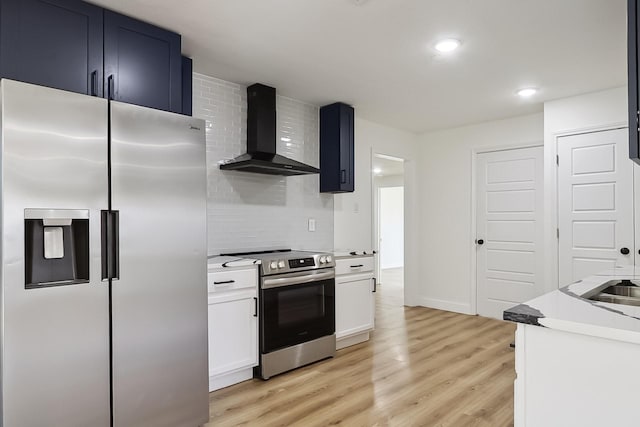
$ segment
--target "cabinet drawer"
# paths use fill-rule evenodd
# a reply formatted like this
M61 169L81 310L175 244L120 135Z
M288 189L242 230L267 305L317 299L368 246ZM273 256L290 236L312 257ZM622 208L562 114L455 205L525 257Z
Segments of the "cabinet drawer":
M257 285L257 269L255 267L247 269L210 271L208 274L208 292L221 292L246 288L255 288Z
M342 275L347 274L367 272L369 271L373 272L374 266L374 257L359 257L355 258L340 259L336 260L336 275Z

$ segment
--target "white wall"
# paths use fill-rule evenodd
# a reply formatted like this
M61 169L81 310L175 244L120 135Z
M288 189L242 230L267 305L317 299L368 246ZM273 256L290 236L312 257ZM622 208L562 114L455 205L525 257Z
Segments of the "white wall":
M376 188L393 187L399 187L404 186L404 175L389 175L385 176L374 176L374 184Z
M476 295L472 287L475 277L473 253L475 249L474 236L472 232L472 151L488 147L495 148L542 144L543 136L543 113L530 115L428 133L420 136L420 169L419 180L421 208L420 253L420 283L417 298L420 305L465 313L474 313Z
M372 153L377 153L404 159L405 185L405 282L405 305L418 305L416 290L420 287L420 283L419 228L420 208L418 186L418 153L417 138L415 134L381 125L356 117L355 126L355 189L354 193L337 194L334 199L334 244L337 251L365 250L374 248L373 223Z
M381 269L404 267L404 188L401 186L379 188L380 206L380 234L381 238L380 257Z
M621 87L548 102L544 103L544 132L545 182L545 254L547 261L545 271L545 284L548 291L558 288L558 249L556 233L558 212L557 207L557 177L556 156L557 152L556 139L560 136L569 134L615 127L627 126L627 87Z

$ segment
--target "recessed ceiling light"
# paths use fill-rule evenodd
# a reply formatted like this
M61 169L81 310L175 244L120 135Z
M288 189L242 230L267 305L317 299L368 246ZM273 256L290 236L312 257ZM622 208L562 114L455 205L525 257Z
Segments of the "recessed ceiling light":
M459 40L455 39L444 39L440 41L435 45L435 49L439 51L439 52L446 53L453 51L459 47L461 43Z
M382 169L380 168L374 168L373 170L374 174L380 174L382 173Z
M532 96L537 93L538 89L534 88L525 88L521 89L516 92L518 96L525 98L531 97Z
M281 141L286 142L290 142L291 140L291 138L287 137L281 137Z

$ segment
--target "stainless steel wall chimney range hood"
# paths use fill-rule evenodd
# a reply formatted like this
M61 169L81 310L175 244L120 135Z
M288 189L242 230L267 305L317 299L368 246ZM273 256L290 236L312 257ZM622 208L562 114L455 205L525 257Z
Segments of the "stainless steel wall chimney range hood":
M319 169L283 156L276 154L276 92L275 88L260 84L253 84L247 88L248 109L247 114L247 153L237 157L219 166L221 170L233 170L256 173L288 176L320 173Z

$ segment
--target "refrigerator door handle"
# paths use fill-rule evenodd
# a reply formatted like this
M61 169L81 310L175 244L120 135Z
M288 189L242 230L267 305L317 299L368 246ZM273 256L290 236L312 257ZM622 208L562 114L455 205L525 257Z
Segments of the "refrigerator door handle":
M108 280L109 276L108 271L108 257L109 253L108 248L108 232L107 228L108 218L108 210L101 210L101 277L102 281Z
M102 252L102 280L115 279L119 279L119 211L111 210L101 210L101 228L102 234L101 238Z
M110 264L111 270L111 279L120 279L119 264L119 211L115 210L111 210L112 220L112 235L110 239L112 243L111 252L111 260Z

